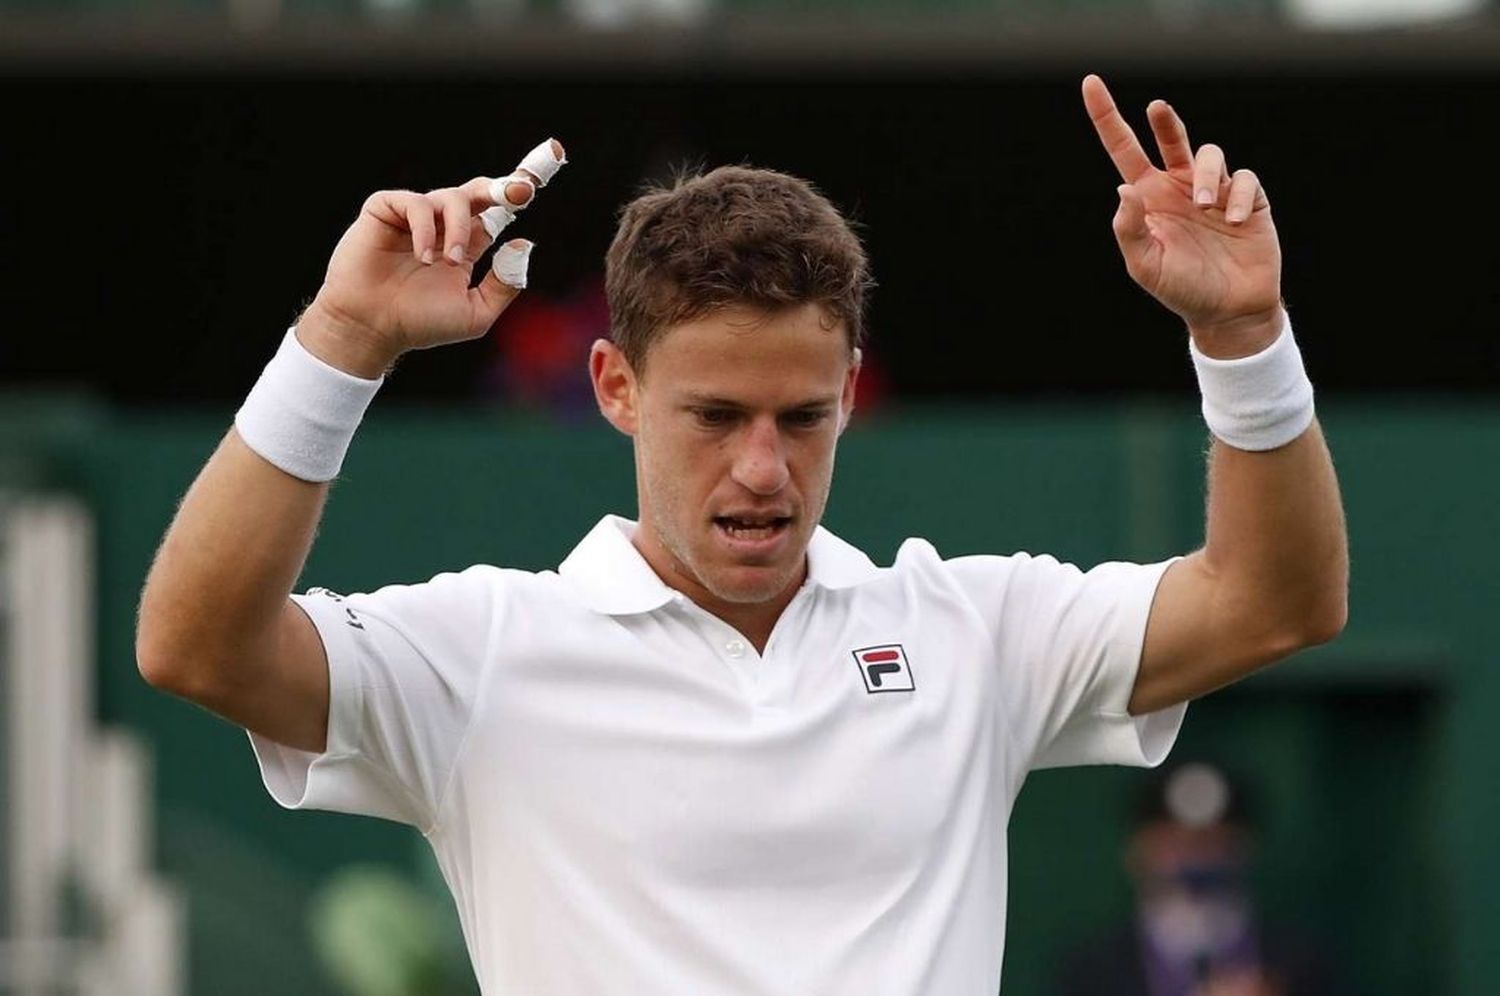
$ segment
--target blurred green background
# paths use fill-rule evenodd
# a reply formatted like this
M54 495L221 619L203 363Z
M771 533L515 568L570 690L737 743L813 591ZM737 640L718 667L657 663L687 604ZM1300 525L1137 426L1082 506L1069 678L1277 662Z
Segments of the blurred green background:
M1500 760L1500 661L1494 648L1495 562L1500 550L1500 405L1415 401L1323 404L1321 414L1345 491L1352 541L1352 618L1342 638L1192 706L1175 756L1221 759L1249 777L1265 820L1258 884L1270 913L1323 939L1359 994L1455 993L1471 996L1500 992ZM371 819L280 812L262 791L244 734L202 711L149 690L136 675L132 650L135 601L153 550L181 494L228 425L226 413L123 413L78 400L37 398L0 405L0 479L8 485L81 494L99 518L99 697L102 720L139 730L156 748L160 866L188 895L192 994L301 996L338 991L314 954L310 922L340 869L373 863L403 873L418 904L435 895L449 908L416 832ZM988 405L982 408L890 407L846 434L826 524L885 563L905 535L925 535L945 554L1031 550L1086 564L1106 559L1155 560L1201 543L1205 437L1193 397L1170 403ZM601 513L634 511L628 442L603 428L500 416L488 409L429 411L381 407L369 418L348 460L302 583L356 591L484 561L538 570L554 566ZM1119 858L1139 771L1097 768L1038 773L1022 792L1011 827L1011 893L1004 990L1012 996L1041 996L1063 951L1126 912L1131 897Z

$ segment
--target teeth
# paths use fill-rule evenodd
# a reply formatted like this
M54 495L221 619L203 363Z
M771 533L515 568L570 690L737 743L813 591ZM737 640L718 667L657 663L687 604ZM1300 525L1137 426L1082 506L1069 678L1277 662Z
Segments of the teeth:
M778 520L751 520L728 518L720 519L721 526L732 536L750 538L762 538L773 532L778 526Z

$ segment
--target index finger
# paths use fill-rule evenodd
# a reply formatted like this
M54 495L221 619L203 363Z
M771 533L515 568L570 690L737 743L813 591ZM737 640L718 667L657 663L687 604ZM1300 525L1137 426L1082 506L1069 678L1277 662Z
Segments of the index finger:
M514 220L517 213L531 203L535 196L537 189L546 185L566 161L565 150L559 141L550 138L530 151L508 176L490 181L482 193L487 196L487 207L479 213L481 223L492 240L498 238L501 231ZM483 180L470 181L478 186Z
M1122 178L1131 184L1153 170L1153 166L1132 129L1120 114L1111 95L1100 77L1091 73L1083 80L1082 93L1086 109L1107 152Z
M503 207L518 210L530 203L536 189L544 187L567 161L563 145L554 138L549 138L531 150L509 174L498 178L480 176L467 181L457 189L469 198L471 210L476 216L488 208Z

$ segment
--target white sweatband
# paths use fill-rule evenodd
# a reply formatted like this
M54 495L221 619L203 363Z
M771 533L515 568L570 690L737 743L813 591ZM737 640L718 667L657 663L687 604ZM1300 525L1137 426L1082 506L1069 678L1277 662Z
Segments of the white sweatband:
M353 376L316 358L299 343L294 327L287 332L277 352L266 367L234 418L238 435L254 452L290 475L311 482L326 482L336 477L354 433L384 378L372 380Z
M1274 343L1254 355L1230 360L1216 359L1203 354L1190 338L1190 350L1202 396L1202 413L1212 433L1226 444L1241 450L1264 451L1284 446L1303 434L1314 418L1313 389L1305 371L1301 355L1295 341L1289 318L1284 319L1283 330Z

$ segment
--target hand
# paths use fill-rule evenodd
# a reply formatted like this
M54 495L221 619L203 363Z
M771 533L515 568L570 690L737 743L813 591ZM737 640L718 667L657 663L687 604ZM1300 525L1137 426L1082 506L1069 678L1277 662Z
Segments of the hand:
M359 377L378 378L403 352L482 336L521 290L502 281L493 270L471 289L472 266L518 209L525 208L565 159L562 145L552 139L532 151L503 183L479 176L461 185L420 194L399 189L372 194L331 255L323 286L298 322L297 333L304 346L327 362ZM529 251L530 243L512 239L511 250Z
M1146 110L1165 168L1155 168L1100 78L1090 74L1082 83L1083 100L1101 141L1125 183L1117 189L1121 200L1112 225L1129 273L1140 286L1185 321L1204 352L1230 359L1230 354L1249 355L1270 344L1281 331L1280 284L1281 255L1268 200L1255 173L1243 168L1230 175L1222 149L1207 143L1193 152L1183 122L1166 101L1154 100Z

